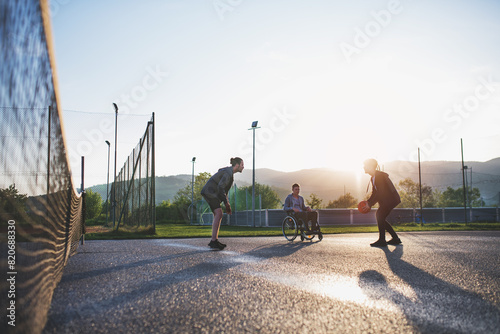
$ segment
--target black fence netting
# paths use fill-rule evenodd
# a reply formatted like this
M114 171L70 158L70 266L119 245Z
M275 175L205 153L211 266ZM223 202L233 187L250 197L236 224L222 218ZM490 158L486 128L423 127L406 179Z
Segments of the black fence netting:
M128 157L111 188L109 196L111 201L109 217L116 217L113 220L116 228L132 228L135 230L139 228L153 232L155 228L155 172L154 168L155 164L154 145L154 113L151 120L148 123L144 135L140 138L139 142Z
M61 278L64 267L69 257L76 249L84 228L83 217L83 197L76 193L66 152L60 106L58 102L53 53L47 2L32 0L1 0L0 5L0 211L0 324L2 333L40 333L45 325L54 290Z

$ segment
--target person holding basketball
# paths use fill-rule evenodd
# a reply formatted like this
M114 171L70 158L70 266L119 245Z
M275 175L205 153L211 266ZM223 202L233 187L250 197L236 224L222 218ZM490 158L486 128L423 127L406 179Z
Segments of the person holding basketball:
M376 214L377 223L379 231L379 237L377 241L369 245L373 247L384 247L388 244L394 245L398 245L402 243L400 239L390 224L387 220L387 217L390 213L401 201L399 194L394 186L387 173L378 170L378 162L374 159L369 159L364 162L364 167L365 173L371 175L372 193L370 197L367 201L367 204L370 208L378 202L380 204ZM386 241L385 233L387 231L392 237L391 241Z
M218 241L218 234L223 214L221 206L221 202L224 202L227 214L231 214L231 207L227 195L232 185L234 173L242 172L244 168L244 163L242 159L238 157L230 159L231 166L220 168L217 173L212 176L201 190L201 194L209 205L213 213L212 237L208 246L213 249L223 250L226 246Z

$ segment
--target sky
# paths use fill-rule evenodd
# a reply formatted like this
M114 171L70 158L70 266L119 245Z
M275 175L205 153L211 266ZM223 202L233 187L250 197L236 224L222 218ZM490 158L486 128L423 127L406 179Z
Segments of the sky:
M196 157L195 172L215 172L236 156L243 158L247 169L252 169L252 122L257 120L260 128L255 131L255 167L287 171L315 168L362 171L362 161L374 157L381 163L396 160L416 161L419 147L422 161L461 160L460 139L464 141L464 158L469 161L486 161L500 156L500 1L396 1L268 0L100 1L52 0L50 4L60 98L72 171L78 185L80 178L80 156L85 156L85 181L87 186L106 183L108 148L104 141L111 141L111 173L113 168L115 102L119 106L117 151L118 171L139 141L154 111L156 128L156 176L191 174L192 157Z

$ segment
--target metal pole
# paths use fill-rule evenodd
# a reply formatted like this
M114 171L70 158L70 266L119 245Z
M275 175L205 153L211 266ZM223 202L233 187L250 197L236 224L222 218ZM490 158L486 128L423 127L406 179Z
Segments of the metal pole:
M466 194L466 198L467 206L469 207L470 202L469 198L468 179L468 165L464 166L465 174L465 182Z
M252 128L248 129L253 131L253 162L252 183L252 226L255 227L255 130L261 127L257 127L258 121L253 121L251 127Z
M258 226L262 227L262 197L260 193L259 196L259 223L260 225Z
M421 171L420 152L420 148L418 148L418 157L419 175L419 190L420 208L420 216L421 226L423 226L423 222L422 197L422 192L421 175Z
M193 213L194 203L194 168L196 157L193 157L192 160L192 187L191 206L191 217L190 222L192 226L193 223L193 217L194 211Z
M252 222L254 228L255 226L255 127L253 127L253 162L252 189Z
M151 176L152 180L151 187L151 198L152 214L152 218L153 222L154 232L156 231L156 205L155 180L156 182L155 175L155 115L153 111L152 115L152 119L151 140Z
M114 166L114 172L113 193L113 202L112 206L113 210L113 229L114 229L116 221L116 179L117 159L117 125L118 107L114 102L113 105L115 109L115 145Z
M105 142L107 144L108 148L108 155L107 174L107 183L106 202L106 226L108 226L108 221L109 207L108 209L109 203L109 174L110 156L110 143L107 139Z
M469 197L469 206L471 210L471 215L472 213L472 205L471 196L473 192L471 191L473 191L472 176L472 167L473 166L469 167L470 171L470 187L471 195Z
M461 137L461 148L462 168L463 186L463 192L464 210L464 215L465 223L467 226L467 209L466 194L465 175L465 170L463 154L463 141Z
M473 194L472 183L472 167L469 167L471 173L470 178L470 188L469 187L468 190L468 195L470 217L469 217L471 222L473 221L473 217L472 202L471 198ZM470 193L469 190L469 188L470 189Z
M84 156L82 156L81 159L81 191L83 203L83 215L81 225L82 223L81 230L81 234L82 232L81 239L81 245L85 244L84 243L85 228L86 212L86 197L84 183Z
M234 184L234 210L235 222L236 226L238 223L237 216L236 212L237 214L237 186L235 182Z
M51 138L51 114L52 108L50 105L48 108L48 134L47 153L47 195L49 195L50 189L50 158Z

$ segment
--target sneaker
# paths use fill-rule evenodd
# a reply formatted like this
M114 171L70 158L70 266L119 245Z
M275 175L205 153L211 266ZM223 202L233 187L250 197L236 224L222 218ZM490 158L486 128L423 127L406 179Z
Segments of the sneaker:
M384 240L378 240L375 242L370 244L371 247L385 247L387 246L387 242Z
M228 245L222 243L218 241L218 239L215 241L221 246L224 248Z
M402 244L402 240L401 242L400 238L396 237L397 238L393 238L387 242L387 244L394 245L398 245Z
M214 240L216 241L209 241L211 242L207 245L212 249L214 249L223 250L225 246L224 246L217 241L219 240Z

